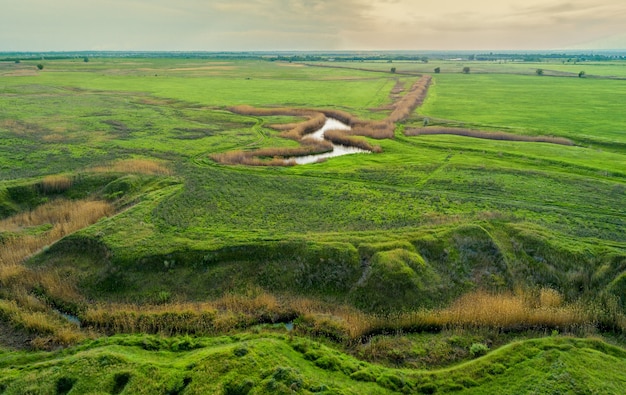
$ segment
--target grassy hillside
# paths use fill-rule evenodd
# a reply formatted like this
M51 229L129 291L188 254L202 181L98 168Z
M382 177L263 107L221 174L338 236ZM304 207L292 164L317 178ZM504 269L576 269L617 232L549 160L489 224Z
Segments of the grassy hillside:
M150 336L118 336L86 343L78 347L51 353L0 353L0 386L5 394L44 393L118 394L123 393L143 394L166 393L205 394L252 394L331 393L335 394L450 393L472 394L565 393L589 393L620 394L626 379L624 373L626 354L624 350L596 340L580 340L564 338L546 338L512 343L471 361L448 368L427 371L421 370L384 367L361 361L324 345L302 338L270 333L256 334L244 333L236 336L210 338L161 338Z
M393 63L398 72L390 73L388 63L325 63L327 67L258 60L125 59L49 60L39 72L32 61L0 63L0 168L0 327L5 347L32 350L79 345L52 353L3 353L0 389L18 394L22 380L32 380L31 392L84 393L106 386L108 393L165 392L274 393L292 387L300 392L361 393L463 391L470 393L572 392L616 391L623 378L600 357L621 364L623 351L598 341L555 338L528 340L553 332L620 340L626 327L624 284L626 269L626 165L623 110L626 86L620 79L537 75L518 64L473 63L471 74L457 72L455 62L443 62L423 106L396 124L393 139L365 139L383 152L344 156L309 165L285 166L222 165L212 159L216 153L299 146L271 125L298 123L305 117L277 115L242 115L228 110L237 105L343 111L365 120L383 121L431 63ZM436 126L567 138L573 145L486 139L451 135L404 135L404 131ZM475 336L471 332L519 334L525 341L500 348L483 359L467 363L472 343L506 345L516 337ZM584 64L588 76L620 75L621 62ZM257 324L295 325L290 334L249 333ZM555 71L581 66L550 62L542 68ZM228 358L233 368L217 376L216 363ZM459 334L456 340L438 338L448 330ZM601 366L605 373L583 371L585 366ZM437 366L452 370L426 372L418 369ZM437 337L429 347L418 348L430 336Z

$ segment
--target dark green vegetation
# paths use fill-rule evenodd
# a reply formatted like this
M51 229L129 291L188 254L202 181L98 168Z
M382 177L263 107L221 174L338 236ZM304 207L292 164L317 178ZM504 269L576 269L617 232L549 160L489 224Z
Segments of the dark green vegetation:
M45 61L43 70L36 70L41 59L0 62L0 249L0 326L2 343L7 347L48 349L70 344L79 345L51 353L28 351L0 354L0 392L87 393L285 393L296 392L361 393L465 391L469 393L618 393L623 384L624 350L606 343L623 344L626 278L626 114L620 108L626 97L623 61L584 64L587 78L577 78L582 64L541 62L542 76L536 75L537 64L441 61L393 62L394 74L387 62L324 62L324 68L280 61L134 58L125 59L91 57ZM267 125L303 121L299 117L238 115L226 109L238 105L342 110L363 119L382 120L422 73L439 67L425 104L396 126L394 139L376 140L383 153L345 156L310 165L287 167L224 166L212 161L211 153L298 145ZM87 198L106 203L117 213L73 233L59 231L60 242L52 239L57 220L11 220L62 198L77 205ZM481 139L449 135L404 135L403 130L428 126L567 138L575 145ZM22 264L13 254L26 240L53 240L27 251L39 252ZM81 329L65 321L55 310L76 315L82 322ZM282 322L295 325L290 334L266 324ZM551 333L593 338L541 337Z

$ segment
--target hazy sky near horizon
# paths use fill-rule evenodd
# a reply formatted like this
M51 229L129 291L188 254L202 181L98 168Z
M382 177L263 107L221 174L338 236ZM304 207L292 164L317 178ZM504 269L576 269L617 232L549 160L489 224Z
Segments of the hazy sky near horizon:
M626 2L622 0L451 0L426 1L420 0L53 0L0 0L0 51L124 50L197 50L220 51L271 50L464 50L504 50L590 48L626 48Z

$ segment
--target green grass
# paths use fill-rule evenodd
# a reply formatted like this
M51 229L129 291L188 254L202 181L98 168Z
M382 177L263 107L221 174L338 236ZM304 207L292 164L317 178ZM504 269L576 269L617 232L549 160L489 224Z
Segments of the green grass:
M561 392L619 394L625 381L626 351L595 339L546 338L516 342L490 352L484 357L452 367L428 371L385 367L361 361L319 343L302 338L266 333L212 338L162 338L151 336L119 336L92 341L60 352L46 353L0 352L0 384L5 394L42 393L68 393L129 393L138 394L183 392L189 394L214 393L232 394L239 393L277 394L302 393L372 394L411 393L513 394L524 393L549 394Z
M89 61L47 61L43 71L34 71L34 62L0 63L0 155L0 217L4 218L58 197L36 189L43 176L64 173L76 181L62 196L73 199L93 196L116 200L119 213L60 241L26 263L29 270L55 274L78 289L84 300L54 301L58 305L71 302L80 310L88 308L88 302L121 302L204 301L253 290L344 305L383 316L443 306L465 293L479 288L499 292L547 287L557 290L568 303L624 308L623 283L626 266L626 167L623 102L626 91L624 80L532 76L535 64L472 63L470 75L454 72L456 62L444 62L425 104L396 130L395 140L370 141L384 148L381 154L344 156L313 165L272 168L217 165L208 155L231 150L294 145L266 125L294 121L289 117L254 117L231 114L226 108L239 104L343 109L364 118L379 119L387 115L370 109L390 103L389 93L398 78L408 87L419 77L253 60L220 62L179 59L93 59ZM293 383L301 392L364 393L451 391L456 389L471 393L592 392L619 393L624 352L593 340L545 339L512 344L467 363L470 334L462 332L463 357L451 357L458 349L443 342L410 351L422 355L413 365L407 363L399 370L368 364L303 338L292 341L286 335L241 335L236 339L161 339L137 336L102 339L53 354L1 354L0 388L9 394L24 390L16 384L28 380L32 392L58 392L73 384L73 392L118 391L126 381L125 393L148 393L181 390L187 379L187 392L243 392L251 385L257 393L286 392ZM437 123L534 135L558 135L575 141L577 146L485 140L456 136L403 136L402 128L422 126L424 116ZM173 170L171 177L91 173L92 168L131 158L156 160ZM422 372L420 363L437 354L439 359L466 363L443 371ZM587 75L620 75L622 63L584 64ZM438 64L392 63L399 71L424 72ZM389 63L335 63L339 65L388 70ZM542 69L566 71L582 65L548 64ZM394 353L386 349L382 358L359 357L389 364ZM0 242L16 235L0 228ZM46 225L22 231L35 234L46 231ZM242 346L250 351L244 356L235 355ZM607 329L595 323L596 333Z
M626 81L556 78L544 78L524 76L500 75L474 75L469 78L465 75L441 75L437 76L435 85L431 88L428 99L419 112L424 116L454 120L474 128L509 130L519 133L562 136L567 137L582 145L611 150L622 150L624 141L623 132L626 119L619 105L626 96Z

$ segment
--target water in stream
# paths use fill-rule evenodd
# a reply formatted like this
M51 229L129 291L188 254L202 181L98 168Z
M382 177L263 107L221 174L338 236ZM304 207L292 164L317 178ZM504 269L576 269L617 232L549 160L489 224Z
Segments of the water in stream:
M349 154L366 153L370 153L370 151L359 148L335 144L333 142L333 151L325 153L289 158L299 164L305 164L314 163L322 159L340 156ZM318 130L303 137L306 139L324 140L324 132L328 130L350 130L351 127L335 119L327 118L325 124Z

